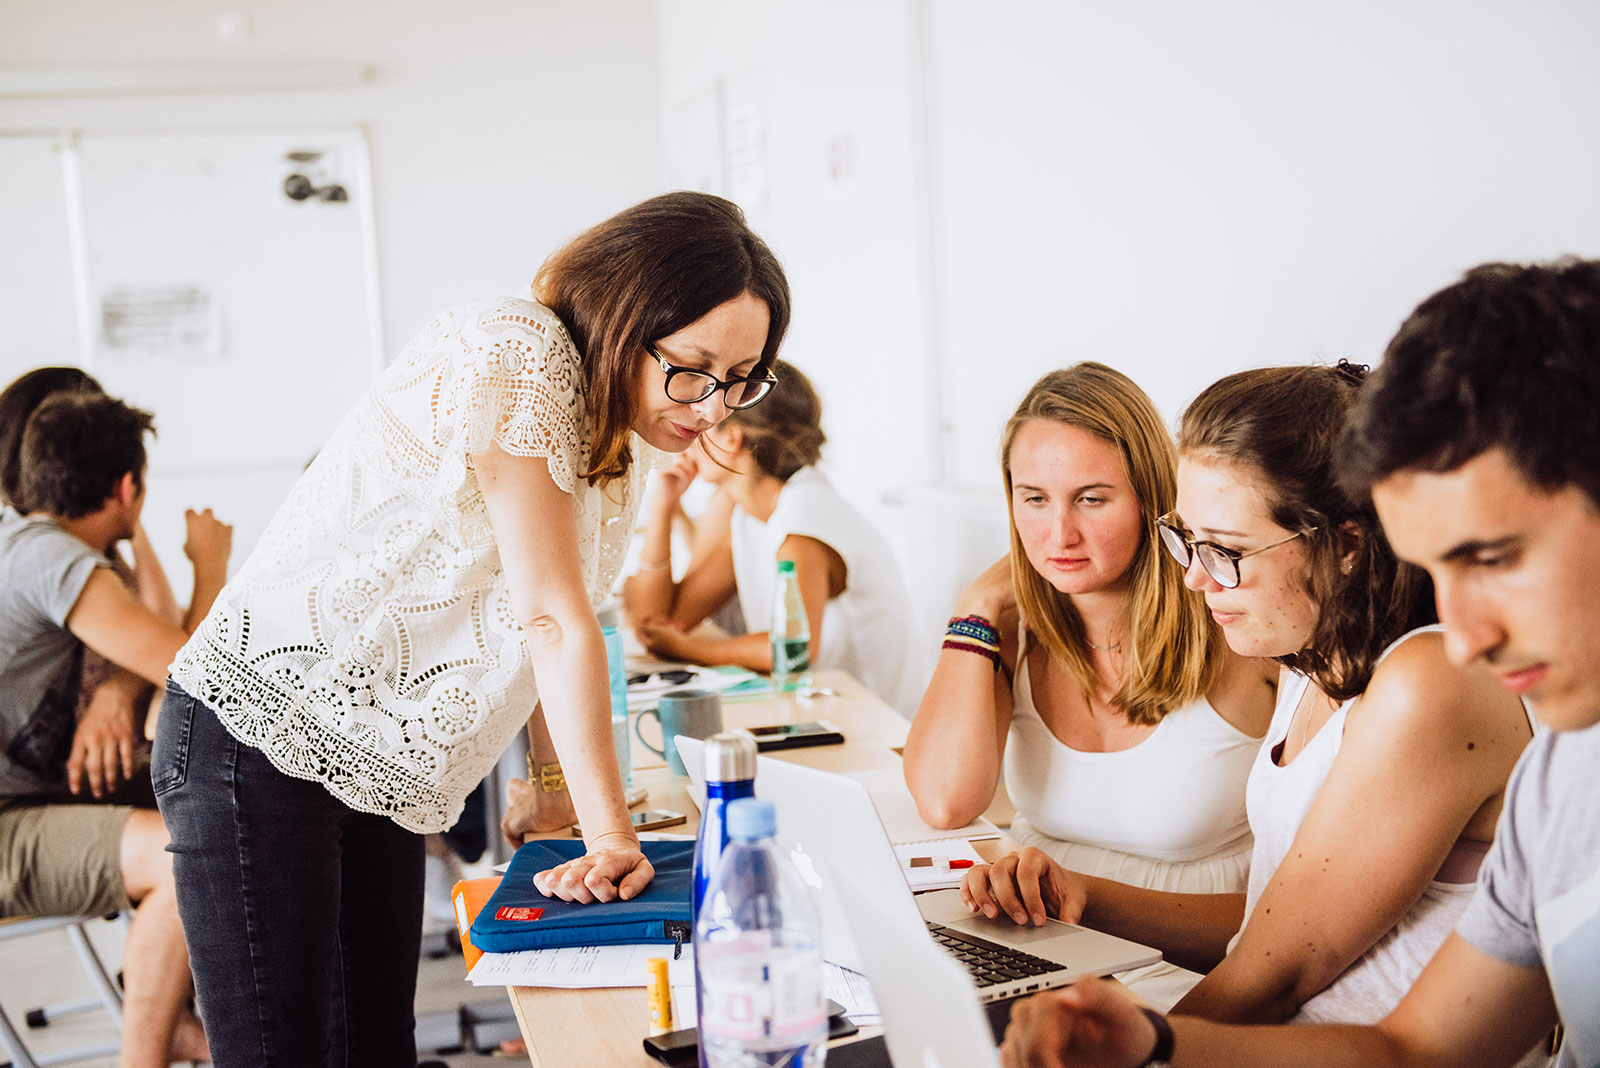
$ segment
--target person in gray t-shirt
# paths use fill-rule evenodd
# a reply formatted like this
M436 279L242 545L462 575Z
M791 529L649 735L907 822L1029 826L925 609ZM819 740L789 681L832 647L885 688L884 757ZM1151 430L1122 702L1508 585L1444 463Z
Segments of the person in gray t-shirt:
M1369 494L1397 556L1429 570L1452 660L1489 667L1507 689L1525 698L1544 728L1525 751L1508 786L1500 822L1474 897L1451 935L1395 1010L1373 1027L1241 1027L1155 1014L1138 1006L1119 988L1094 979L1018 1003L1001 1053L1005 1065L1316 1065L1505 1065L1542 1059L1555 1024L1564 1025L1559 1065L1600 1067L1600 260L1543 265L1485 264L1421 304L1402 326L1363 391L1344 433L1341 474L1353 492Z
M21 443L19 467L28 515L7 508L0 516L0 915L92 915L137 905L124 953L124 1015L121 1064L132 1066L209 1059L203 1030L185 1004L192 989L163 821L156 810L71 803L70 788L85 772L98 797L101 785L130 774L134 700L95 697L78 717L82 657L87 647L125 670L100 688L159 685L188 631L144 606L109 565L111 548L134 531L143 505L144 443L151 417L102 393L53 394L28 416ZM185 550L197 567L189 626L202 617L224 582L232 530L210 516L190 512Z
M110 559L63 530L50 517L25 518L8 507L0 517L0 799L47 796L66 793L66 765L74 736L83 651L83 643L67 628L67 618L96 568L109 567Z

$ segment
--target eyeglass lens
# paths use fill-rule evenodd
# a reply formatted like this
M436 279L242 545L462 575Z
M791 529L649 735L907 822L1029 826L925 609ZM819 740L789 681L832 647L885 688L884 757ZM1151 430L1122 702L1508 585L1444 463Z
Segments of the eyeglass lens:
M1208 544L1202 542L1192 544L1194 554L1198 556L1202 567L1217 583L1225 588L1235 588L1240 580L1237 562L1230 557L1217 552ZM1158 526L1160 538L1172 557L1185 569L1189 566L1191 558L1191 544L1175 529L1163 523Z
M670 377L666 387L669 399L681 403L695 403L706 398L718 387L718 380L711 376L693 371L675 371ZM770 387L770 382L760 379L731 381L725 392L725 403L727 407L736 409L750 406L762 398Z

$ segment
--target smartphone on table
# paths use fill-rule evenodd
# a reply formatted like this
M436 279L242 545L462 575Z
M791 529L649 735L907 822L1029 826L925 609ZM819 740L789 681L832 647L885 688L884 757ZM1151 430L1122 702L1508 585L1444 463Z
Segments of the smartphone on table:
M837 744L844 743L844 736L836 727L825 721L810 721L751 728L750 732L755 738L758 750L765 751Z
M647 831L684 824L688 818L682 813L666 810L648 810L631 813L632 824L635 831ZM575 824L572 828L573 837L582 837L581 827Z

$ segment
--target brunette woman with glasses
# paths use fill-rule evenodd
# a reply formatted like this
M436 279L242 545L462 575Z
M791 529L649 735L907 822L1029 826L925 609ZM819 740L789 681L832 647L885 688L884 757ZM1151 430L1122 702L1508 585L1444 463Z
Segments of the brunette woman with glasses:
M180 908L191 940L199 1004L217 1066L344 1064L347 1043L364 1064L415 1064L412 1024L426 832L443 831L519 729L528 729L539 782L507 816L508 834L555 829L582 818L587 854L535 877L541 893L583 902L635 897L654 876L633 831L612 751L605 650L594 610L615 579L646 475L664 454L682 454L734 407L760 401L790 317L783 269L734 204L701 193L672 193L642 203L584 232L546 261L526 296L489 299L443 312L403 350L317 454L252 554L173 665L152 765L161 808L171 830Z
M625 595L642 643L656 656L698 664L735 664L763 672L772 669L768 629L773 616L777 561L792 560L809 622L811 669L838 668L849 672L904 716L913 708L924 681L911 629L909 596L893 551L868 518L840 494L818 467L825 436L821 428L821 401L807 377L797 368L779 360L772 397L758 407L738 410L703 436L701 446L659 476L646 517L640 572L629 580ZM673 579L670 523L684 492L696 477L715 485L728 507L710 509L697 529L691 558L680 582ZM728 638L692 633L700 622L736 595L746 633Z
M1372 1022L1392 1009L1448 934L1474 888L1477 866L1493 835L1508 774L1532 732L1526 712L1484 668L1458 669L1448 663L1425 574L1395 559L1370 505L1348 497L1335 478L1334 447L1365 370L1345 364L1261 369L1228 376L1202 392L1182 416L1176 509L1161 521L1168 566L1200 593L1235 653L1274 659L1281 668L1273 720L1250 772L1247 799L1254 844L1248 888L1230 899L1243 906L1245 923L1222 923L1214 900L1155 892L1077 875L1050 863L1000 864L967 880L972 905L987 912L1061 915L1165 949L1206 945L1220 962L1173 1011L1232 1022Z
M1174 506L1175 454L1170 436L1149 398L1128 378L1101 364L1085 363L1048 374L1031 388L1004 430L1001 455L1011 532L1011 552L963 592L904 751L906 779L924 819L935 827L961 827L989 806L1002 773L1018 814L1010 833L1023 846L1023 875L1045 862L1155 890L1236 897L1231 905L1218 896L1225 919L1237 924L1251 846L1244 807L1244 780L1270 715L1273 696L1266 665L1231 654L1196 595L1164 558L1155 521ZM1200 977L1170 963L1123 975L1145 999L1168 1008ZM1174 950L1167 955L1181 964L1205 960L1205 955Z

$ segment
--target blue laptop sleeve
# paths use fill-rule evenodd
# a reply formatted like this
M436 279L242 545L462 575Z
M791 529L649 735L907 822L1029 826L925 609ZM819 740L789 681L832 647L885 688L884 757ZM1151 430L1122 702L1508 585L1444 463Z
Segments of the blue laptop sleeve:
M581 840L536 840L519 846L500 884L471 926L472 943L484 952L506 952L559 947L649 943L682 944L691 940L691 903L693 842L645 842L641 848L655 869L655 877L645 891L633 899L583 905L541 895L534 885L533 875L583 855L585 848Z

